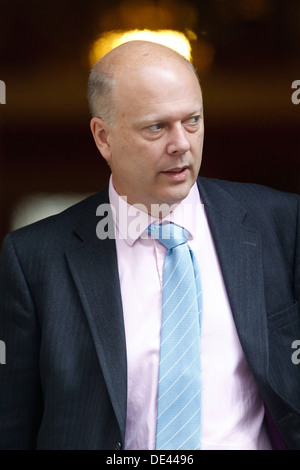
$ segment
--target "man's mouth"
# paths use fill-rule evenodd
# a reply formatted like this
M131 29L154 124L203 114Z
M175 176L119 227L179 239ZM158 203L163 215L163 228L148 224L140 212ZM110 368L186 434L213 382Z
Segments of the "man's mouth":
M189 165L184 165L186 166L180 167L170 168L170 169L162 171L161 173L165 175L170 178L171 178L175 181L182 181L186 179L189 167L187 166Z
M168 170L163 171L163 173L174 173L176 174L181 173L188 169L188 168L187 164L186 166L173 168Z

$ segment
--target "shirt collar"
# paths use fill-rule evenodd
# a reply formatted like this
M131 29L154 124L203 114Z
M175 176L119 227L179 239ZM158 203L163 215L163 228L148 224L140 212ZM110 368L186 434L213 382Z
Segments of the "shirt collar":
M119 238L124 239L129 246L132 246L138 238L148 238L148 234L145 235L145 231L151 223L158 223L168 221L172 222L185 228L189 233L189 240L196 237L199 224L199 218L203 212L203 207L196 182L192 187L187 197L181 201L175 209L162 220L156 218L141 210L135 205L128 204L125 197L121 197L114 188L112 174L109 183L109 198L111 206L113 206L113 214L114 222L118 230L118 234Z

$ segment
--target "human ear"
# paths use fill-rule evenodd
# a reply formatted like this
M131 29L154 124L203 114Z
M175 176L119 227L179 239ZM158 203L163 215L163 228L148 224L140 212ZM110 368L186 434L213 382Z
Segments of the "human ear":
M108 164L111 157L111 151L110 146L108 141L109 127L102 118L98 117L92 117L90 124L91 131L93 135L96 145L99 151Z

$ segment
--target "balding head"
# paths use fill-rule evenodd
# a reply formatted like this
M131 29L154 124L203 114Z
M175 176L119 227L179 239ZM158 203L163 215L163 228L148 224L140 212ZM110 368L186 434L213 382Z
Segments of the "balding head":
M180 64L184 67L190 67L198 79L196 72L192 64L177 52L160 44L144 41L132 41L125 43L109 52L94 65L91 71L88 84L88 101L92 117L101 117L106 121L113 125L113 110L115 106L113 94L113 89L117 83L122 84L122 81L130 81L134 79L139 70L146 67L169 68L176 64Z
M128 204L141 204L152 214L152 204L167 204L167 213L172 206L186 197L195 181L201 165L204 130L202 95L198 80L188 61L172 50L161 45L143 41L133 41L125 44L111 51L94 66L90 81L90 99L92 111L91 128L95 142L102 156L111 167L114 187L119 195L126 196Z

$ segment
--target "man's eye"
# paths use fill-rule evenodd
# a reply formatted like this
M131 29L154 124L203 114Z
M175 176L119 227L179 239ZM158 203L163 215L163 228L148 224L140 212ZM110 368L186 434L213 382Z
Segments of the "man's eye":
M154 131L158 131L162 129L163 128L163 124L161 123L156 123L158 124L154 124L148 127L149 130Z
M186 121L186 124L193 124L191 125L196 124L199 122L200 118L200 116L194 116L190 118Z

